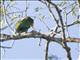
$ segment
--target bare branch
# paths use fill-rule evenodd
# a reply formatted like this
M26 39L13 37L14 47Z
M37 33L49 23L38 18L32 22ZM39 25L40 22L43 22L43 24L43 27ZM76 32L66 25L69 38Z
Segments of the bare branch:
M46 49L45 53L46 51L45 56L45 60L48 60L48 53L49 45L50 41L47 41Z
M63 34L63 39L64 41L62 43L64 44L62 45L65 50L66 50L68 59L71 60L72 60L70 50L70 48L68 47L66 42L64 42L66 40L65 31L63 20L61 14L60 10L57 6L57 5L53 3L48 1L48 3L54 6L58 14L59 19L62 27L61 26Z
M21 36L17 35L18 36L4 34L0 34L0 42L3 42L13 40L20 40L26 38L41 38L46 40L46 41L50 40L51 41L57 42L58 43L64 41L62 38L52 37L51 37L45 33L47 33L48 32L44 33L42 33L35 31L36 32L32 32L34 31L23 34L19 35ZM80 38L66 38L65 42L71 42L80 43Z

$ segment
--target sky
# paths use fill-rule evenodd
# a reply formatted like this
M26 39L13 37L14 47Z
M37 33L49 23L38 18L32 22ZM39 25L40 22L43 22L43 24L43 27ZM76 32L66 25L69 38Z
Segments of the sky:
M13 47L10 49L5 49L5 55L4 53L4 49L1 49L1 56L2 60L44 60L45 58L45 52L46 40L42 39L41 44L41 46L39 46L39 41L41 40L37 38L33 39L35 38L24 38L26 39L22 39L18 41L15 41ZM56 25L54 21L53 21L48 9L45 5L40 2L36 1L29 1L28 0L27 5L25 1L16 1L16 3L11 3L14 4L14 7L8 9L8 12L22 11L25 10L26 4L28 8L28 9L26 13L28 13L26 14L34 19L34 26L36 31L47 32L49 31L43 22L40 21L40 17L46 16L43 18L43 20L47 25L50 29L55 28L55 24ZM54 55L52 56L56 56L60 59L58 60L67 60L66 53L64 49L59 44L55 42L51 42L53 43L50 43L49 48L49 56ZM77 43L68 43L68 46L71 47L71 55L73 60L77 60L79 55L78 51L79 49L79 44ZM79 25L74 25L76 26L73 26L68 29L71 37L80 37L79 32L80 32L79 29ZM1 33L12 34L13 34L12 30L9 28L6 29L2 31L1 32ZM12 46L13 42L14 41L8 41L0 44L3 44L1 45L8 46ZM68 23L70 23L76 19L74 16L69 15L68 18ZM12 27L15 32L15 23L10 27ZM21 20L21 17L17 19L15 19L15 22L17 22L20 18ZM9 24L12 20L11 21L8 17L8 19ZM27 31L31 31L33 29L31 28ZM23 18L25 15L25 11L23 14ZM55 3L59 3L60 1L57 2L56 0ZM55 14L56 16L56 14L55 10L53 10ZM22 14L17 14L17 16L20 15ZM36 10L39 8L39 11ZM61 35L57 36L60 37L61 37ZM65 10L68 11L70 10ZM36 16L37 18L34 17ZM70 2L72 2L71 0ZM5 5L7 5L6 3ZM68 9L70 9L69 7ZM11 14L10 16L12 16ZM63 19L65 19L64 17Z

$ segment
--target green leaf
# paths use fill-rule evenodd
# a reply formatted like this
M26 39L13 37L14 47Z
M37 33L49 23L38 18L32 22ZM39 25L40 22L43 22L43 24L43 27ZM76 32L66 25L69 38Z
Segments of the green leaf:
M4 14L7 10L3 7L1 5L0 10L0 14Z
M63 7L66 3L66 1L64 1L62 2L57 4L60 8L62 6Z
M66 17L66 11L65 9L63 13L64 17Z
M75 8L76 7L72 5L71 11L72 9L72 15L76 16Z
M3 28L4 24L4 21L2 20L0 20L0 28Z

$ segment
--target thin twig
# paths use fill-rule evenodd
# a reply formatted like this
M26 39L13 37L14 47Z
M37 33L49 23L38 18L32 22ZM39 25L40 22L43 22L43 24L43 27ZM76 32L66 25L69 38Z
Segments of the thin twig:
M50 41L47 41L46 49L45 53L46 51L45 56L45 60L48 60L48 53L49 45Z

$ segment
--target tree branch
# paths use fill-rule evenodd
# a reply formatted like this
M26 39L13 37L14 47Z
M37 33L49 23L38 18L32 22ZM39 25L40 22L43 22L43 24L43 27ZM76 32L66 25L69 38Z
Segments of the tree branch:
M49 45L50 41L47 41L46 49L45 53L46 51L45 56L45 60L48 60L48 53Z
M20 40L26 38L41 38L46 40L46 41L50 40L51 41L57 42L58 43L64 41L62 38L54 37L52 37L47 34L49 32L42 33L35 31L31 31L33 32L28 32L23 34L14 36L14 35L1 34L0 35L0 42L3 42L13 40ZM66 38L65 42L71 42L80 43L80 38Z
M66 50L67 54L67 58L70 60L72 60L71 56L70 49L67 44L68 43L64 42L66 39L65 32L64 24L63 21L60 10L57 6L57 5L51 2L49 2L50 4L54 6L58 14L60 22L62 27L61 26L63 34L63 39L64 41L62 43L64 44L62 45L65 50Z

